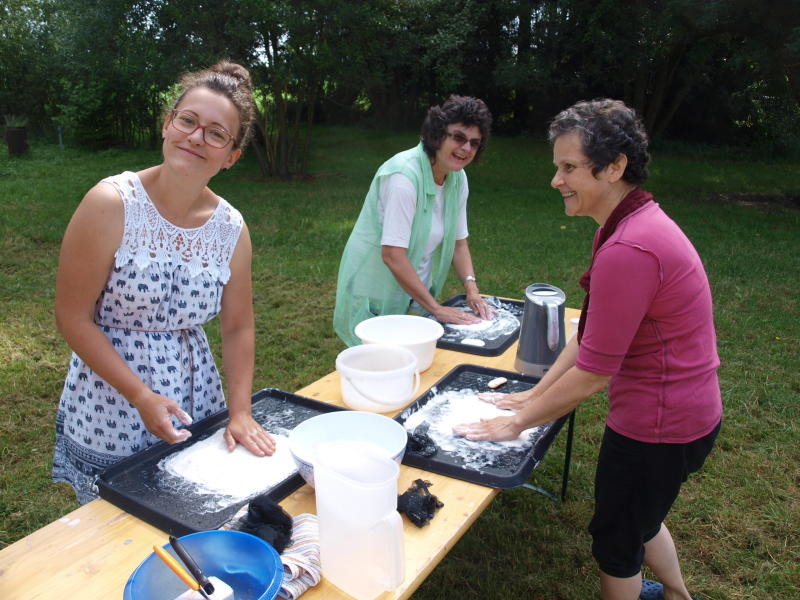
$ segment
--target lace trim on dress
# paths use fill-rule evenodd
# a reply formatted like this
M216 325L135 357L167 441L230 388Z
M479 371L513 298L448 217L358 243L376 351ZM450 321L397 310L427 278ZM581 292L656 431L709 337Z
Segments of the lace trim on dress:
M123 239L115 254L115 267L121 267L132 261L141 270L154 263L162 265L175 264L184 264L192 278L205 271L225 284L230 278L230 261L243 225L243 218L239 212L222 198L209 220L200 227L189 229L179 227L171 223L160 214L150 199L136 173L127 172L102 180L115 186L119 192L123 201L125 213L125 221Z

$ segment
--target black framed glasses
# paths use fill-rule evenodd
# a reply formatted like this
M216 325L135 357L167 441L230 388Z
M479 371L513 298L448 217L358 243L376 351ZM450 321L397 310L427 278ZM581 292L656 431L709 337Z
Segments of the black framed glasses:
M462 132L458 131L453 132L445 131L446 135L454 140L459 146L463 146L465 143L469 142L471 148L475 149L479 148L482 142L482 138L467 138Z
M203 132L203 139L209 145L216 148L224 148L234 140L233 135L219 125L201 125L197 116L190 112L179 110L173 110L171 116L170 122L175 129L188 135L194 133L199 127Z

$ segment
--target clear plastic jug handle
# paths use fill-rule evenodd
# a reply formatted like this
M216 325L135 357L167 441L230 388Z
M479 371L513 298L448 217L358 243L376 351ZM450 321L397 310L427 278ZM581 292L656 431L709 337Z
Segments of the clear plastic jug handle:
M387 549L395 560L391 560L382 582L383 587L387 590L393 590L399 587L403 583L405 575L404 545L403 542L403 523L402 518L397 511L392 511L374 525L374 530L386 529L388 535L386 536L389 540Z

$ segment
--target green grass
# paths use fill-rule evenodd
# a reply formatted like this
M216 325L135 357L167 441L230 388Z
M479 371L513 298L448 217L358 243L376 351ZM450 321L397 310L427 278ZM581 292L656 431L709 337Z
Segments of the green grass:
M730 193L800 195L800 165L727 158L725 152L670 146L656 151L647 188L693 240L705 262L714 292L726 416L719 442L702 472L690 478L668 519L691 591L702 599L797 599L800 527L800 362L798 358L798 274L800 270L800 210L784 204L731 201ZM55 412L69 351L55 330L52 314L55 273L60 239L70 216L85 191L103 176L156 163L160 152L115 150L89 153L35 145L29 156L15 160L0 152L0 547L11 543L77 506L70 488L49 482ZM338 260L376 166L391 154L414 144L415 135L340 128L319 128L315 137L311 180L262 182L251 156L213 181L213 188L242 210L253 235L257 345L256 386L295 390L333 370L335 356L342 347L331 328ZM558 504L525 489L503 491L413 597L424 600L462 598L519 598L582 599L598 596L598 583L586 526L591 515L594 465L606 408L602 393L579 408L568 503ZM580 306L582 295L576 282L587 263L594 222L564 216L561 199L549 186L552 170L550 149L538 139L494 138L482 164L470 166L470 243L482 291L519 299L526 284L543 280L565 289L569 306ZM562 435L532 477L537 484L557 489L565 444ZM207 330L218 349L218 329L214 323ZM445 297L461 291L452 277Z

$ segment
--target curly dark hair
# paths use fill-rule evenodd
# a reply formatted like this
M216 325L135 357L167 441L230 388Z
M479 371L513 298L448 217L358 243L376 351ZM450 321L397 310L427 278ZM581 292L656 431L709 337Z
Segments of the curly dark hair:
M548 134L551 145L559 136L576 131L582 136L583 152L592 161L592 172L595 176L623 153L627 158L628 162L622 179L634 185L642 185L648 177L647 165L650 159L648 151L648 135L636 111L618 100L608 99L596 99L591 101L581 101L556 115L549 125Z
M466 126L477 126L481 134L481 143L475 155L473 162L478 161L488 142L492 121L492 116L487 106L481 99L465 96L451 95L442 105L432 106L428 111L422 124L420 136L425 152L430 158L434 158L443 141L447 131L447 126L454 123L460 123Z
M223 95L233 103L237 110L239 118L239 131L234 137L234 146L243 149L247 144L251 136L256 112L255 104L252 93L252 82L249 72L245 67L227 60L220 60L217 64L202 70L185 73L179 78L179 96L167 113L176 108L187 93L193 89L203 87Z

